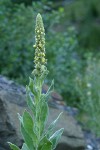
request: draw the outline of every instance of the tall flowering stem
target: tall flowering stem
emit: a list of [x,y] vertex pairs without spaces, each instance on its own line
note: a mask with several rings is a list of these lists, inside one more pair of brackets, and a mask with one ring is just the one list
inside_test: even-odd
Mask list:
[[42,87],[45,79],[48,73],[47,66],[46,68],[47,61],[45,57],[45,32],[41,15],[39,14],[38,14],[36,19],[35,38],[35,45],[33,46],[35,49],[35,55],[34,62],[35,66],[33,72],[32,71],[33,78],[29,78],[29,84],[30,85],[26,86],[26,96],[27,104],[30,110],[29,113],[26,109],[24,112],[22,116],[18,115],[19,117],[21,127],[21,131],[24,141],[23,145],[21,149],[15,145],[9,142],[10,146],[12,150],[51,150],[55,149],[58,142],[63,132],[63,128],[53,133],[53,130],[57,121],[61,114],[59,115],[57,119],[53,121],[47,129],[46,130],[46,125],[47,121],[49,108],[48,107],[48,96],[50,93],[51,87],[52,89],[53,81],[49,89],[46,94],[42,93]]
[[36,35],[35,38],[35,45],[33,46],[35,49],[35,56],[34,60],[35,66],[35,71],[34,69],[33,73],[35,76],[39,76],[39,77],[43,74],[48,72],[46,66],[44,65],[48,62],[47,61],[45,58],[45,32],[43,24],[42,18],[40,14],[38,14],[36,19],[36,23],[35,34]]

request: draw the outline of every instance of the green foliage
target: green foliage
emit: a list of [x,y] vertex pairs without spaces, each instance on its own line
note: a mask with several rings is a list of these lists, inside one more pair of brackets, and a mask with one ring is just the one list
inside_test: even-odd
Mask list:
[[80,101],[79,107],[81,111],[85,113],[84,114],[82,113],[81,117],[82,119],[80,120],[83,120],[87,126],[89,128],[93,131],[99,136],[100,136],[100,90],[100,61],[97,59],[91,56],[91,54],[89,54],[87,58],[87,66],[85,72],[79,77],[77,77],[77,84],[76,88],[78,93],[79,93]]
[[81,47],[85,47],[86,49],[86,47],[93,50],[99,49],[100,47],[99,48],[100,34],[99,22],[100,14],[100,1],[98,0],[77,0],[72,3],[69,3],[71,4],[65,6],[65,11],[68,13],[65,13],[64,18],[67,18],[69,22],[72,22],[77,27],[79,34],[79,41],[81,45]]
[[[32,40],[33,35],[31,31],[33,30],[33,25],[32,27],[33,22],[33,18],[32,14],[33,12],[32,8],[28,7],[27,10],[24,5],[20,5],[20,8],[18,5],[14,5],[14,7],[11,2],[5,0],[3,1],[1,0],[0,3],[1,8],[0,9],[1,16],[0,21],[0,36],[1,34],[0,43],[0,55],[2,55],[1,59],[0,60],[0,73],[4,75],[8,76],[12,78],[18,78],[24,82],[26,81],[23,78],[27,76],[28,75],[27,72],[31,73],[30,72],[30,71],[32,68],[30,61],[27,60],[33,60],[33,56],[30,54],[34,51],[31,48],[32,42],[33,44],[33,38]],[[27,34],[27,39],[26,37]]]
[[13,144],[9,142],[8,142],[10,145],[11,149],[18,150],[20,150],[20,148]]
[[26,5],[24,6],[31,5],[32,5],[32,0],[11,0],[13,3],[22,4],[22,3]]
[[[54,40],[51,39],[51,37],[49,37],[49,43],[47,43],[47,50],[51,45],[51,51],[48,51],[49,54],[47,54],[48,58],[49,62],[50,60],[50,64],[48,67],[51,73],[53,74],[49,74],[49,79],[51,79],[54,75],[54,79],[56,83],[56,85],[55,86],[57,91],[63,95],[63,97],[66,101],[67,98],[67,101],[66,102],[71,105],[75,105],[78,95],[76,91],[75,82],[76,82],[75,79],[81,72],[83,67],[82,67],[83,65],[80,59],[79,48],[77,39],[76,35],[75,30],[73,27],[69,27],[66,32],[59,33],[56,35]],[[51,56],[50,59],[49,61],[49,56]],[[54,36],[54,33],[51,35]]]
[[[62,128],[54,133],[53,135],[52,133],[53,129],[60,115],[58,117],[50,126],[48,129],[45,128],[46,126],[49,108],[48,107],[48,95],[49,91],[48,90],[46,94],[42,94],[42,87],[44,83],[44,80],[46,76],[48,73],[47,69],[43,69],[41,72],[41,67],[39,67],[43,65],[46,68],[44,61],[41,60],[45,59],[44,55],[41,56],[40,54],[43,53],[45,54],[45,36],[43,24],[41,15],[39,14],[37,15],[35,33],[36,33],[35,40],[35,55],[34,59],[35,63],[35,68],[32,73],[34,77],[34,79],[30,78],[29,84],[26,89],[27,93],[27,102],[29,107],[32,114],[32,116],[26,109],[24,112],[22,118],[19,114],[19,118],[21,126],[21,132],[23,136],[23,138],[25,142],[22,147],[21,150],[54,150],[56,147],[61,136],[63,132],[63,128]],[[12,150],[20,150],[18,147],[11,143],[9,143]],[[37,60],[38,57],[38,62]],[[31,103],[31,108],[30,106]],[[38,54],[37,52],[38,50]],[[38,71],[38,75],[37,73]],[[34,97],[34,101],[33,99]]]

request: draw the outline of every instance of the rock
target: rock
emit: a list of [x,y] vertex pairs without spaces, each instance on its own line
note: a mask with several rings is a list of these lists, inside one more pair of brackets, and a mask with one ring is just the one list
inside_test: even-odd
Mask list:
[[[86,140],[86,146],[87,144],[86,150],[100,150],[100,138],[96,138],[98,137],[94,134],[96,133],[94,133],[90,130],[85,128],[83,130],[84,136]],[[84,125],[83,124],[83,126],[84,126]]]
[[[21,136],[19,128],[19,121],[17,115],[18,112],[19,114],[20,112],[21,116],[25,108],[27,108],[25,100],[25,88],[22,86],[17,85],[12,81],[8,80],[5,78],[1,76],[0,77],[0,150],[8,150],[9,148],[7,142],[9,141],[21,147],[21,146],[23,142],[22,136]],[[84,150],[85,148],[85,143],[83,134],[81,128],[77,123],[75,119],[65,111],[64,111],[57,125],[56,130],[63,127],[64,128],[64,132],[60,141],[56,149],[57,150]],[[50,107],[49,119],[48,120],[48,125],[56,118],[61,111],[61,110],[54,108]],[[58,101],[62,101],[62,98],[58,95],[60,94],[53,93],[52,97],[53,99],[57,99]]]

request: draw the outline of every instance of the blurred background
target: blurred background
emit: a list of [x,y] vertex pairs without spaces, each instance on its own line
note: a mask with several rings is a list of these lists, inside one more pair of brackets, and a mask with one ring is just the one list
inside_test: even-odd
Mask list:
[[100,137],[100,0],[0,0],[0,74],[14,80],[23,85],[26,85],[28,82],[28,77],[31,73],[34,68],[34,64],[32,63],[34,59],[34,50],[32,46],[34,43],[34,36],[35,20],[37,13],[41,13],[43,18],[46,32],[46,50],[48,62],[47,66],[49,71],[49,74],[47,78],[46,82],[49,86],[53,78],[55,82],[55,90],[62,95],[63,98],[67,105],[78,108],[80,112],[78,119],[84,123],[86,127],[91,129],[96,135]]

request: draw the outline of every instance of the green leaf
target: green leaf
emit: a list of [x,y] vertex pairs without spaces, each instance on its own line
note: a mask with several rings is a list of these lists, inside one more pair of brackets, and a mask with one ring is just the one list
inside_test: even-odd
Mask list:
[[20,148],[10,142],[7,143],[9,144],[11,149],[14,150],[20,150]]
[[20,121],[20,123],[23,123],[23,119],[22,116],[19,115],[21,114],[17,113],[18,115],[18,117]]
[[49,142],[50,142],[45,135],[40,141],[39,144],[39,150],[41,149],[43,145]]
[[37,137],[34,131],[33,130],[33,126],[34,126],[32,117],[31,116],[29,112],[25,110],[23,116],[23,124],[24,128],[26,131],[30,136],[33,140],[34,143],[37,143]]
[[23,114],[23,125],[25,129],[28,133],[30,136],[32,134],[33,130],[33,121],[31,116],[29,112],[25,110]]
[[40,134],[42,134],[47,120],[48,112],[48,107],[47,102],[40,101],[38,104],[37,109],[37,116],[36,121],[37,119],[38,124],[41,124],[40,129]]
[[52,144],[49,140],[42,146],[41,150],[52,150]]
[[46,123],[48,114],[48,106],[46,102],[42,102],[41,113],[41,117],[40,115],[41,121],[42,122],[44,122],[44,125]]
[[37,96],[37,91],[35,87],[35,81],[31,78],[29,76],[29,86],[26,87],[28,91],[34,94],[34,96]]
[[52,143],[52,149],[55,149],[57,145],[62,134],[64,129],[62,127],[61,129],[55,132],[49,139]]
[[32,92],[34,92],[33,89],[34,84],[34,80],[33,79],[29,77],[29,87]]
[[51,94],[53,90],[50,89],[53,88],[54,90],[54,80],[52,80],[51,84],[47,91],[45,95],[47,97]]
[[29,150],[29,149],[25,143],[24,143],[21,150]]
[[21,122],[21,130],[23,137],[25,141],[25,142],[30,150],[35,150],[34,146],[35,142],[34,144],[33,141],[31,137],[29,135],[25,130]]
[[48,138],[50,138],[51,134],[52,134],[53,130],[54,129],[56,124],[62,113],[62,111],[57,118],[52,122],[48,128],[46,133],[45,133]]
[[54,80],[52,80],[52,82],[46,93],[47,94],[42,94],[42,100],[47,102],[51,97],[51,93],[54,91],[50,89],[53,88],[54,89],[53,85],[54,87]]
[[28,106],[31,110],[34,115],[36,114],[35,109],[35,105],[31,95],[30,96],[30,91],[29,93],[28,88],[26,88],[26,92],[27,90],[26,94],[27,104]]

